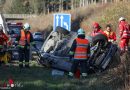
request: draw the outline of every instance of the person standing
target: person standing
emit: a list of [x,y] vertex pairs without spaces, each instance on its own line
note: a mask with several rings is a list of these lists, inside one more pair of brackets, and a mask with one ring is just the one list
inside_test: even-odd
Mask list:
[[71,70],[69,73],[69,76],[72,77],[74,76],[74,72],[75,74],[78,68],[79,65],[81,69],[81,73],[82,77],[87,77],[87,68],[88,70],[87,65],[87,58],[88,60],[90,53],[90,49],[89,42],[86,38],[85,40],[85,31],[84,30],[80,28],[78,31],[78,37],[74,40],[71,48],[69,54],[72,55],[73,55],[73,61],[72,65]]
[[33,37],[30,31],[31,29],[30,25],[27,23],[25,23],[22,30],[20,32],[20,36],[16,38],[16,42],[18,45],[17,46],[19,49],[19,67],[22,68],[23,68],[23,62],[25,58],[25,67],[27,68],[31,67],[29,66],[30,52],[30,47],[31,43],[35,48],[37,48],[36,45],[33,40]]
[[6,52],[8,41],[9,40],[8,36],[4,33],[3,32],[3,28],[1,24],[0,27],[0,66],[3,60],[4,63],[8,63],[7,57],[8,55]]
[[116,36],[115,32],[112,31],[112,28],[110,24],[107,24],[106,26],[106,30],[104,32],[107,36],[108,37],[108,41],[114,43],[112,42],[116,41]]
[[99,34],[103,34],[106,35],[103,31],[103,29],[102,31],[100,26],[96,21],[93,25],[93,30],[91,34],[92,38],[93,37]]
[[127,23],[125,18],[124,17],[120,17],[119,20],[119,25],[120,37],[120,41],[119,45],[121,50],[121,53],[125,53],[123,52],[128,51],[128,45],[130,37],[130,25]]

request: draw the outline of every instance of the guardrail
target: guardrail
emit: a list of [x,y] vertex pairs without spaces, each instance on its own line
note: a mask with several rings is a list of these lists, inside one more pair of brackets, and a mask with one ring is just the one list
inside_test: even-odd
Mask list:
[[33,14],[3,14],[4,17],[8,19],[12,18],[10,19],[15,18],[19,18],[17,19],[21,18],[25,18],[23,19],[29,18],[33,18],[37,16]]

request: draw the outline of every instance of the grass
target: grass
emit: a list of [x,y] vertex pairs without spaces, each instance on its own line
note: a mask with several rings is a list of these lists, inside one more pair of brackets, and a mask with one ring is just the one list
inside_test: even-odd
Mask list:
[[107,24],[111,23],[113,27],[112,27],[114,32],[115,30],[117,34],[117,37],[119,32],[118,29],[118,20],[121,16],[125,17],[128,22],[130,23],[129,20],[130,22],[130,15],[129,17],[130,13],[130,5],[129,7],[130,2],[129,1],[127,2],[123,2],[113,3],[107,4],[101,7],[102,8],[97,8],[97,11],[92,14],[91,17],[88,18],[83,21],[82,23],[86,23],[84,24],[88,25],[88,30],[86,31],[91,31],[92,24],[94,21],[98,22],[101,26],[104,31],[105,29],[106,24]]
[[[122,78],[120,75],[117,76],[111,73],[108,74],[107,72],[95,74],[92,74],[87,77],[87,79],[69,79],[66,74],[66,72],[64,76],[55,77],[51,75],[51,69],[46,68],[37,66],[38,67],[34,66],[36,67],[33,66],[29,69],[23,68],[25,69],[20,69],[16,66],[5,67],[3,66],[1,67],[0,68],[0,82],[2,82],[2,83],[6,81],[7,82],[9,78],[13,79],[15,83],[19,83],[23,86],[21,87],[17,87],[10,89],[13,90],[121,90],[122,87],[120,87],[123,85]],[[117,86],[118,85],[119,85],[121,86]]]

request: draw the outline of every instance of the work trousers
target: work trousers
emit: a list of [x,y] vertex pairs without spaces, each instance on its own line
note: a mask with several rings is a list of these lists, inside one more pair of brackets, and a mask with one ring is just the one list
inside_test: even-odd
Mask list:
[[25,60],[25,64],[29,64],[30,54],[30,49],[29,49],[25,47],[23,48],[19,48],[19,62],[22,63],[23,63],[24,59]]
[[73,73],[75,73],[77,70],[79,66],[81,70],[81,73],[87,73],[88,68],[87,65],[87,61],[85,60],[74,60],[72,64],[71,71]]
[[120,49],[124,51],[127,49],[128,49],[129,39],[121,39],[120,42]]

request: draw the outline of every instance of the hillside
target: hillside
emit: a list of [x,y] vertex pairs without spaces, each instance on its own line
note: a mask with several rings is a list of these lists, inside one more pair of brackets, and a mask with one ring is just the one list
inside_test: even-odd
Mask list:
[[[80,28],[75,26],[80,26],[84,28],[88,34],[91,31],[92,27],[92,23],[96,21],[97,22],[99,22],[102,27],[103,31],[105,29],[105,25],[109,23],[111,23],[113,26],[113,30],[116,31],[118,23],[118,21],[119,17],[123,16],[126,17],[127,20],[130,21],[130,15],[129,17],[130,11],[130,5],[129,7],[130,2],[126,3],[127,2],[123,2],[119,3],[109,3],[101,5],[102,4],[93,4],[89,6],[85,7],[78,8],[74,10],[72,10],[61,12],[59,13],[70,13],[72,16],[72,30],[78,30],[76,29]],[[32,26],[32,28],[34,31],[39,30],[41,31],[47,29],[47,28],[52,26],[53,24],[53,13],[52,13],[48,15],[42,15],[42,14],[37,16],[33,18],[30,18],[24,21],[25,22],[29,22]]]

